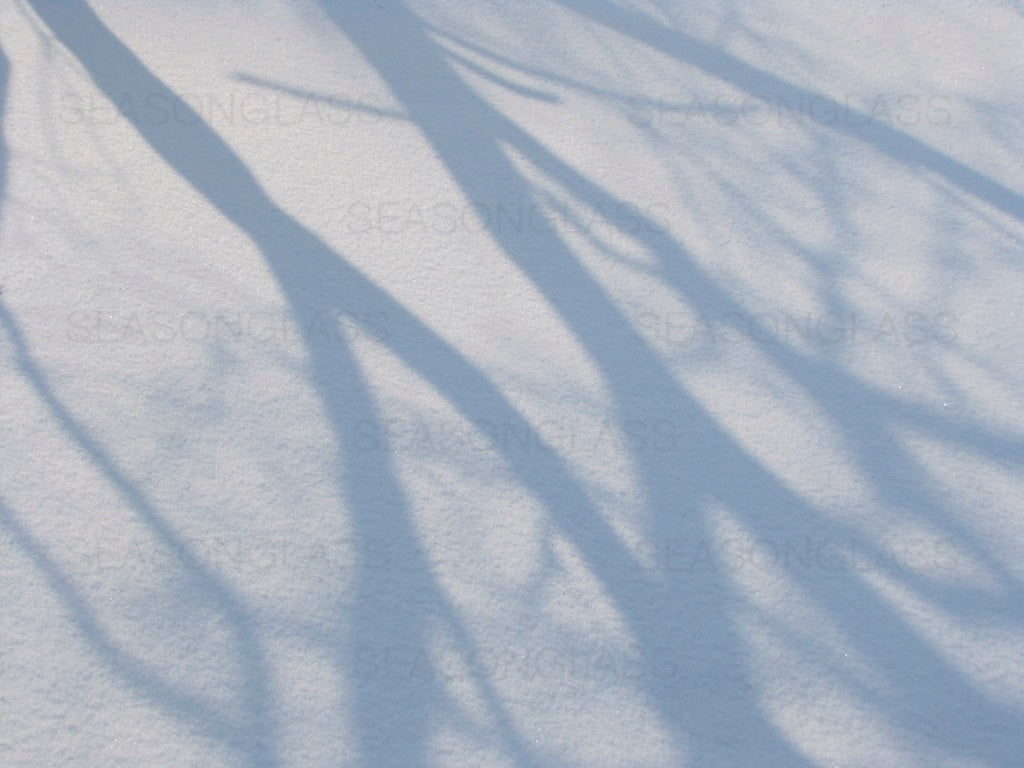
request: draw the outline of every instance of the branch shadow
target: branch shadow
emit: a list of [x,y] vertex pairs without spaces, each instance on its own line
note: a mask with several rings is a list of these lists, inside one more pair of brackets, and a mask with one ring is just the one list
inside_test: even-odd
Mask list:
[[[743,448],[666,369],[551,225],[540,224],[527,234],[499,229],[492,233],[507,256],[523,269],[600,368],[622,417],[668,408],[688,427],[687,448],[681,456],[657,456],[636,441],[631,452],[642,477],[653,540],[690,539],[705,533],[707,500],[722,503],[758,535],[769,539],[779,530],[817,530],[855,541],[868,552],[877,547],[866,535],[835,521],[794,494]],[[630,208],[573,170],[472,91],[454,70],[444,49],[431,39],[429,25],[402,3],[389,4],[387,14],[330,0],[320,0],[323,9],[374,67],[421,130],[469,201],[531,200],[536,193],[510,159],[508,147],[562,189],[659,257],[660,274],[692,307],[729,316],[742,311],[737,301],[699,270],[691,256],[658,224],[636,213],[614,215]],[[678,745],[700,765],[722,765],[724,732],[739,763],[780,765],[809,764],[759,708],[751,691],[690,689],[684,681],[731,679],[744,647],[729,616],[739,602],[728,583],[711,577],[702,585],[703,595],[685,594],[643,581],[613,539],[593,536],[594,509],[566,504],[547,507],[551,518],[580,551],[624,615],[643,649],[673,641],[682,625],[689,627],[683,685],[670,691],[650,685],[647,692],[666,722],[677,725]],[[954,519],[928,472],[897,445],[896,430],[905,425],[1019,470],[1024,463],[1024,439],[951,420],[933,410],[886,395],[829,364],[781,346],[765,350],[779,368],[835,421],[865,474],[888,502],[938,526],[995,576],[1001,593],[995,600],[984,590],[956,590],[913,573],[903,579],[938,605],[975,618],[1004,614],[1019,622],[1023,593],[1016,577],[988,553],[984,543]],[[858,574],[844,573],[832,579],[804,579],[800,584],[887,677],[901,682],[892,694],[872,696],[873,703],[924,743],[995,765],[1009,765],[1023,747],[1014,710],[993,700],[932,647],[920,639],[904,617]],[[794,101],[831,100],[759,70],[715,49],[605,2],[590,4],[563,3],[578,13],[756,93],[782,93]],[[940,176],[968,195],[1024,221],[1020,194],[901,132],[863,115],[859,128],[841,125],[834,130],[914,169]],[[963,726],[947,707],[950,701],[965,702],[983,731]],[[458,120],[435,109],[439,93],[458,108]],[[403,57],[396,57],[387,40],[403,40]],[[536,486],[536,478],[523,474],[520,481]],[[684,619],[677,626],[667,616]]]
[[[173,577],[186,585],[191,596],[190,619],[207,610],[226,621],[243,676],[238,694],[243,716],[235,723],[230,714],[219,712],[215,704],[186,689],[130,650],[130,641],[121,641],[104,627],[99,615],[90,606],[87,591],[77,586],[72,575],[66,572],[9,506],[2,505],[2,523],[44,577],[97,657],[135,692],[157,708],[176,717],[200,733],[219,742],[245,756],[247,764],[260,768],[272,768],[280,763],[273,742],[276,729],[265,659],[250,611],[231,585],[203,563],[139,486],[64,405],[33,358],[18,325],[10,310],[0,301],[0,322],[14,348],[17,367],[55,422],[77,448],[86,454],[104,479],[112,485],[145,526],[157,547],[175,553],[178,572]],[[188,621],[183,617],[175,617],[175,621]]]
[[852,119],[829,122],[826,127],[844,137],[870,146],[883,155],[907,167],[934,174],[968,195],[982,201],[1020,221],[1024,221],[1024,195],[985,175],[902,131],[868,115],[841,104],[827,95],[797,85],[748,63],[727,52],[677,30],[669,28],[642,12],[603,0],[584,2],[577,0],[555,0],[558,4],[595,23],[615,31],[734,86],[754,97],[770,94],[783,97],[787,103],[801,105],[808,111],[815,105],[836,114],[849,114]]
[[[863,534],[837,523],[787,488],[717,421],[641,337],[549,220],[543,219],[528,232],[495,231],[501,250],[527,275],[603,373],[621,421],[640,414],[666,413],[689,429],[680,451],[660,454],[638,439],[629,447],[642,485],[651,541],[699,541],[712,537],[710,507],[721,504],[761,537],[782,530],[818,530],[855,540],[869,552],[878,546]],[[763,710],[744,664],[744,640],[734,620],[743,600],[725,574],[710,571],[697,587],[664,581],[643,570],[558,452],[540,466],[500,445],[496,447],[518,481],[541,502],[559,533],[574,545],[622,615],[645,656],[667,646],[679,650],[670,679],[639,681],[678,749],[697,766],[746,765],[815,766]],[[394,543],[404,568],[383,573],[361,563],[351,596],[337,610],[340,639],[324,638],[340,672],[352,677],[357,742],[352,751],[370,765],[413,765],[427,762],[434,722],[454,707],[439,681],[430,678],[414,696],[358,669],[366,650],[428,646],[435,622],[443,623],[470,656],[474,651],[472,634],[440,586],[414,525],[414,512],[387,453],[362,451],[352,436],[352,424],[383,422],[371,383],[346,344],[327,348],[306,336],[312,378],[341,450],[336,476],[360,550],[382,539]],[[538,193],[508,156],[508,146],[573,197],[660,257],[661,276],[697,307],[721,313],[739,311],[738,302],[699,269],[690,254],[654,221],[613,213],[630,207],[574,170],[481,98],[457,73],[421,18],[400,3],[376,6],[318,0],[325,13],[372,64],[437,153],[468,201],[532,200]],[[155,153],[257,244],[294,314],[324,308],[362,323],[368,311],[385,311],[401,331],[378,340],[479,428],[496,418],[535,434],[532,426],[482,371],[269,198],[236,154],[197,114],[187,125],[159,126],[124,113]],[[865,693],[900,724],[953,752],[1005,766],[1024,749],[1014,713],[991,700],[909,629],[905,620],[858,577],[847,573],[800,583],[880,668],[896,680],[895,693]],[[1018,461],[1021,443],[1017,436],[997,437],[877,393],[835,369],[787,350],[774,350],[776,362],[844,428],[864,467],[887,497],[923,515],[943,503],[928,491],[928,473],[879,437],[900,420],[989,456]],[[28,2],[115,105],[125,93],[174,95],[82,2]],[[262,746],[243,752],[252,766],[276,765],[270,673],[258,658],[258,630],[226,586],[185,560],[242,636],[254,709],[245,736]],[[943,176],[967,193],[1021,219],[1021,199],[1016,193],[905,135],[877,125],[852,138],[869,141],[881,152]],[[161,539],[175,538],[140,491],[57,400],[24,351],[21,369],[58,421]],[[85,599],[60,575],[46,551],[5,507],[2,519],[80,622],[97,653],[131,681],[111,644],[93,626]],[[497,723],[501,742],[518,765],[558,764],[558,760],[525,738],[511,703],[490,680],[474,680]],[[682,56],[755,88],[788,88],[797,96],[810,94],[683,36],[699,52]],[[664,51],[678,48],[679,35],[599,1],[593,17]],[[962,703],[1003,740],[972,738],[943,706],[953,699]],[[998,574],[1011,602],[1020,598],[1019,584],[948,518],[943,522]],[[135,685],[166,706],[173,694],[142,678]],[[459,107],[459,121],[437,111],[438,97]],[[8,333],[25,349],[12,317],[3,310]],[[197,719],[186,703],[169,707],[181,718]],[[921,581],[915,586],[945,600],[938,585]],[[848,413],[839,407],[840,394],[858,400]],[[228,743],[229,733],[216,729],[206,735]],[[959,595],[955,607],[960,609],[977,595]],[[936,685],[945,695],[929,699],[929,685]],[[394,40],[402,40],[403,56],[395,57]]]
[[[696,540],[707,535],[702,505],[712,498],[740,510],[774,509],[811,511],[756,463],[675,380],[549,223],[542,220],[528,234],[499,230],[493,234],[504,252],[527,274],[601,370],[611,390],[618,418],[668,410],[689,429],[681,455],[653,454],[637,441],[630,450],[641,474],[653,541]],[[576,546],[590,570],[599,578],[646,655],[658,647],[676,646],[685,627],[686,639],[676,685],[647,681],[647,691],[680,752],[692,755],[695,765],[722,765],[724,747],[732,760],[783,765],[810,765],[760,712],[738,662],[744,655],[729,613],[736,607],[728,584],[712,575],[693,593],[660,583],[644,574],[583,494],[574,490],[546,508],[557,528]],[[538,168],[602,211],[597,196],[614,204],[608,195],[581,186],[579,179],[552,154],[482,100],[456,74],[417,16],[397,2],[383,15],[349,4],[320,1],[325,11],[373,65],[439,155],[469,201],[530,200],[534,190],[512,164],[502,145],[511,145]],[[517,478],[543,498],[544,479],[531,472]],[[433,107],[440,93],[447,104],[460,105],[457,122]],[[403,40],[403,58],[395,57],[386,41]],[[716,688],[717,681],[741,681]]]
[[[368,650],[377,651],[399,644],[414,648],[429,646],[429,619],[440,617],[471,658],[470,637],[440,591],[412,527],[408,505],[388,460],[355,446],[351,426],[381,422],[372,392],[350,350],[343,344],[324,347],[311,327],[301,327],[310,358],[311,378],[322,400],[342,451],[336,475],[354,527],[357,551],[372,551],[376,542],[387,540],[399,551],[404,568],[383,574],[363,563],[353,589],[356,608],[349,616],[345,599],[339,599],[339,633],[329,641],[339,669],[351,679],[359,705],[354,716],[361,742],[351,749],[373,765],[405,765],[422,763],[429,738],[428,722],[443,708],[444,698],[435,681],[429,681],[421,695],[412,697],[371,675],[359,674],[358,662]],[[483,375],[390,296],[336,254],[326,244],[273,203],[232,149],[183,102],[186,119],[174,126],[147,123],[131,110],[121,112],[160,157],[255,243],[265,257],[296,318],[315,310],[345,315],[371,336],[380,331],[365,319],[382,311],[402,328],[389,342],[398,356],[453,401],[477,425],[498,411],[511,423],[529,426]],[[156,94],[168,101],[175,96],[102,22],[84,2],[51,3],[46,0],[28,0],[32,8],[62,44],[77,58],[112,104],[122,104],[124,94]],[[504,706],[484,679],[478,681],[482,696],[490,703],[507,747],[521,764],[530,764],[529,749],[503,713]],[[126,480],[118,480],[133,509],[147,521],[156,517],[143,498]],[[109,471],[109,463],[84,430],[74,429],[73,434],[102,470]],[[272,756],[273,729],[262,726],[254,730]],[[29,377],[41,393],[47,391],[41,374]],[[268,758],[253,756],[252,765],[265,765]]]

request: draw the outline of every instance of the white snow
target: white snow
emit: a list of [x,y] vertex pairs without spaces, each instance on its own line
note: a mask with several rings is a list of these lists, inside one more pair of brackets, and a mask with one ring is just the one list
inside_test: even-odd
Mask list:
[[0,758],[2,766],[586,766],[1015,768],[1024,756],[1024,361],[1018,341],[1024,295],[1024,86],[1018,60],[1024,10],[1016,1],[980,0],[952,5],[779,1],[751,4],[583,0],[447,2],[440,0],[297,0],[293,2],[17,0],[0,5]]

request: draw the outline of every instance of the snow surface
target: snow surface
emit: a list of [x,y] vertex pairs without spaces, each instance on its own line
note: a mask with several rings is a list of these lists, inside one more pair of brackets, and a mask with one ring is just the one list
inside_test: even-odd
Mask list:
[[1020,351],[1024,243],[1023,6],[1018,2],[682,2],[627,0],[294,0],[289,2],[4,0],[0,15],[0,766],[587,766],[1012,768],[1024,765],[1024,358]]

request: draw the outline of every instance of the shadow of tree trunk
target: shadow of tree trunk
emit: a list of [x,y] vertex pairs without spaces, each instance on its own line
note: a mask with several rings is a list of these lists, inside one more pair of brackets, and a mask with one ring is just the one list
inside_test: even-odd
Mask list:
[[[656,453],[636,439],[630,455],[642,479],[653,541],[710,537],[705,517],[708,500],[723,504],[753,531],[769,538],[781,530],[849,532],[797,497],[730,435],[678,381],[642,339],[549,222],[542,221],[525,232],[496,226],[491,233],[506,255],[523,270],[602,372],[621,420],[639,414],[670,413],[688,427],[680,453]],[[606,535],[592,507],[581,501],[548,506],[550,517],[577,547],[615,602],[645,653],[665,644],[682,643],[685,657],[677,687],[646,686],[666,723],[676,726],[677,745],[700,765],[719,765],[726,753],[748,763],[800,765],[808,762],[762,711],[743,668],[744,646],[733,621],[741,600],[723,576],[710,575],[695,593],[645,581],[614,536]],[[594,211],[622,210],[625,206],[577,174],[472,90],[458,75],[419,17],[401,2],[390,3],[384,12],[363,5],[323,0],[320,5],[377,70],[470,201],[534,200],[535,190],[511,160],[513,152]],[[892,676],[913,669],[906,685],[886,703],[907,729],[943,743],[952,752],[976,753],[983,760],[1004,761],[1016,747],[975,739],[968,730],[931,727],[938,713],[926,691],[934,680],[985,715],[984,720],[1009,729],[1014,715],[981,693],[963,674],[915,636],[905,621],[853,572],[822,581],[804,580],[805,589],[878,665]],[[993,456],[1020,457],[1020,442],[953,425],[935,416],[881,398],[835,370],[784,351],[778,362],[847,432],[885,496],[899,504],[918,491],[928,500],[928,476],[897,448],[880,452],[876,432],[905,417],[925,423]],[[1020,219],[1023,208],[1018,194],[890,127],[871,121],[848,139],[867,142],[882,154],[943,177],[965,192]],[[735,301],[697,270],[687,253],[649,221],[632,235],[659,256],[684,298],[692,304],[739,308]],[[751,88],[769,86],[811,96],[704,45],[686,59]],[[616,27],[656,47],[668,51],[669,34],[623,24]],[[1002,567],[983,557],[1017,594],[1020,587]],[[602,21],[623,11],[601,1]],[[534,474],[520,477],[532,489],[545,482]],[[897,492],[894,472],[908,481],[910,488]],[[718,687],[695,685],[693,681],[735,681]],[[929,502],[921,500],[912,507],[925,516]],[[391,44],[402,41],[400,57]]]
[[[722,765],[724,753],[739,764],[812,765],[762,709],[744,666],[744,646],[733,618],[741,597],[723,574],[711,573],[698,587],[665,582],[645,573],[556,451],[541,467],[501,446],[497,447],[518,481],[540,501],[561,533],[577,547],[627,623],[645,656],[666,645],[680,650],[672,679],[639,682],[679,748],[700,768]],[[352,750],[371,765],[416,765],[427,761],[433,719],[442,714],[447,691],[434,679],[414,695],[358,670],[360,654],[396,645],[429,647],[433,624],[440,621],[471,654],[471,634],[439,586],[414,524],[414,512],[386,452],[363,452],[352,435],[352,424],[383,422],[370,379],[345,343],[326,348],[303,329],[312,377],[340,449],[337,480],[359,549],[385,539],[400,552],[403,569],[382,573],[361,563],[348,607],[338,606],[339,639],[333,644],[338,670],[352,678],[358,744]],[[548,220],[527,233],[499,231],[494,234],[503,252],[526,273],[600,369],[622,421],[639,414],[666,413],[689,428],[680,452],[655,453],[639,440],[630,444],[654,541],[708,539],[707,504],[721,503],[754,530],[819,525],[822,517],[755,459],[685,388],[638,334]],[[339,313],[361,324],[368,310],[386,312],[398,331],[381,342],[477,427],[496,420],[534,430],[484,373],[273,201],[230,147],[193,112],[188,125],[158,126],[124,113],[155,153],[259,247],[295,316],[314,310]],[[508,156],[509,148],[595,209],[610,199],[482,99],[459,77],[417,16],[399,2],[385,5],[319,0],[324,10],[382,76],[469,201],[530,200],[536,191]],[[28,2],[114,105],[127,93],[174,96],[81,0]],[[873,621],[906,657],[921,658],[915,672],[939,675],[946,686],[1002,726],[1013,718],[983,699],[853,575],[838,579],[853,614],[841,620],[888,672],[884,646],[867,629]],[[58,420],[158,535],[169,536],[149,503],[52,396],[40,372],[25,372]],[[1019,218],[1020,200],[1014,193],[912,142],[909,157]],[[249,668],[253,699],[249,729],[260,734],[267,757],[250,756],[254,766],[277,764],[267,670],[254,662]],[[543,758],[523,737],[500,690],[481,680],[484,698],[496,716],[505,746],[520,765],[538,764]],[[782,82],[704,50],[705,59],[736,71],[733,77],[752,86]],[[908,139],[877,131],[874,140],[883,152],[902,152]],[[697,276],[683,251],[663,240],[680,262],[679,288]],[[640,24],[648,40],[674,51],[680,40]],[[41,548],[19,533],[41,570],[53,571]],[[82,603],[55,574],[50,582],[74,604]],[[1006,747],[992,744],[981,757],[1002,760]],[[719,302],[730,302],[724,289],[700,283]],[[618,11],[600,2],[602,19],[618,22]],[[97,653],[109,655],[106,640],[93,633]],[[830,599],[823,586],[808,585],[823,604]],[[820,396],[837,382],[824,378],[815,384]],[[915,703],[897,695],[894,704]]]
[[[371,388],[345,342],[325,347],[309,326],[301,326],[311,366],[311,376],[340,447],[337,479],[353,529],[357,552],[369,552],[382,539],[401,551],[403,569],[382,574],[362,562],[351,597],[338,602],[354,609],[339,608],[338,637],[334,646],[340,670],[354,685],[359,744],[351,750],[373,765],[414,765],[424,763],[429,737],[428,727],[445,698],[434,679],[418,697],[359,670],[359,659],[366,650],[380,651],[397,644],[417,648],[430,646],[429,619],[441,620],[472,657],[471,637],[441,593],[412,525],[409,506],[386,455],[359,449],[352,425],[381,423]],[[455,403],[470,420],[480,425],[497,410],[511,423],[525,422],[484,376],[391,297],[345,261],[316,236],[272,202],[236,154],[193,110],[181,103],[183,118],[176,126],[147,123],[129,109],[122,113],[161,158],[230,221],[247,234],[262,252],[296,318],[314,312],[348,317],[370,335],[378,330],[366,324],[367,309],[386,313],[402,330],[388,342],[398,356]],[[112,104],[122,105],[126,94],[157,95],[171,104],[174,94],[79,0],[56,4],[42,0],[28,0],[40,18],[78,60]],[[503,713],[504,704],[483,680],[482,693],[495,712],[505,743],[522,764],[529,764],[528,748]],[[254,729],[272,755],[273,728]],[[145,519],[153,517],[137,495],[128,494],[133,506]],[[107,469],[95,450],[90,452],[101,469]]]

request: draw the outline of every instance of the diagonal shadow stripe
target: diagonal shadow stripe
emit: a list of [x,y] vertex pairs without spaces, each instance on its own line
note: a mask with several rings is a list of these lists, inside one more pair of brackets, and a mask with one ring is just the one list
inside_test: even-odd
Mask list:
[[967,194],[990,205],[1020,221],[1024,221],[1024,195],[1014,190],[921,141],[874,118],[840,103],[825,94],[800,86],[754,66],[723,50],[677,30],[670,29],[645,14],[605,0],[555,0],[567,9],[739,88],[756,97],[771,94],[797,104],[820,104],[823,110],[850,113],[857,121],[836,121],[821,127],[869,146],[884,155],[908,167],[933,173]]
[[233,722],[200,696],[184,693],[121,645],[104,628],[84,596],[44,548],[14,517],[13,511],[4,511],[5,523],[15,534],[17,541],[47,579],[98,656],[147,700],[195,728],[198,732],[246,755],[252,767],[271,768],[279,764],[273,745],[274,722],[271,710],[264,655],[248,609],[233,588],[200,561],[151,501],[108,452],[69,411],[55,393],[31,355],[26,341],[9,309],[0,302],[0,322],[14,346],[16,364],[57,423],[147,525],[154,537],[176,554],[187,575],[229,624],[244,675],[241,693],[244,716],[241,722]]
[[[369,301],[400,319],[405,329],[388,344],[476,424],[496,414],[520,424],[522,418],[485,377],[396,302],[270,201],[243,164],[214,133],[201,124],[182,133],[167,133],[151,126],[135,125],[156,152],[260,246],[294,307],[308,306],[307,302],[335,304],[350,312],[358,301]],[[615,599],[631,619],[641,638],[650,638],[644,626],[665,624],[661,603],[637,604],[637,592],[649,598],[659,593],[658,587],[642,574],[613,531],[595,513],[582,488],[560,463],[551,463],[542,477],[534,469],[506,457],[575,543],[579,544],[591,568],[608,583]],[[706,453],[723,460],[721,477],[691,478],[687,490],[709,489],[722,495],[734,508],[754,514],[767,499],[771,506],[801,505],[748,457],[693,400],[682,395],[645,351],[631,351],[626,360],[640,363],[635,370],[612,370],[617,386],[640,389],[643,375],[656,376],[658,389],[673,396],[693,420],[695,444],[687,458],[694,459]],[[126,87],[168,91],[144,66],[79,3],[61,4],[67,11],[55,11],[41,0],[33,0],[42,17],[79,58],[114,104]],[[529,255],[525,243],[505,240],[502,245],[510,255],[526,264],[548,298],[562,307],[576,299],[596,298],[598,311],[609,307],[596,286],[570,265],[573,256],[552,231],[541,236],[551,252]],[[342,443],[346,415],[373,413],[373,403],[353,361],[341,352],[333,356],[314,354],[314,377]],[[715,715],[748,729],[756,751],[798,766],[807,762],[789,749],[749,702],[742,702],[741,712],[726,712],[719,701]],[[620,347],[641,343],[624,330],[624,321],[615,312],[604,322],[613,326],[609,339],[598,338],[604,326],[575,309],[565,318],[599,360],[605,360]],[[528,195],[529,189],[493,145],[500,133],[471,98],[471,119],[486,132],[476,143],[477,157],[496,173],[498,186],[510,180],[514,190]],[[341,480],[366,492],[375,484],[400,515],[406,510],[391,469],[360,460],[345,467]],[[734,650],[735,642],[721,606],[705,605],[692,595],[669,599],[669,606],[681,609],[713,638]],[[664,479],[673,468],[665,461],[645,466],[656,508],[672,503]],[[697,697],[657,695],[668,716],[701,716]],[[389,52],[358,26],[354,30],[364,45],[375,46],[369,57],[394,80],[402,76],[387,59]],[[407,29],[432,73],[439,71],[435,55],[415,27]],[[470,189],[490,191],[497,188],[469,181],[472,167],[460,164],[453,171]],[[709,733],[701,733],[701,760],[710,765],[716,753]],[[446,157],[458,149],[443,131],[430,137],[441,142]],[[425,740],[426,718],[412,712],[420,742]],[[352,501],[364,518],[376,513],[356,497]],[[362,726],[386,737],[386,724],[366,722]],[[427,132],[440,131],[435,118],[423,113]],[[731,488],[722,478],[745,479],[749,486]],[[709,663],[713,669],[723,669],[722,658]],[[461,94],[457,79],[444,82]],[[549,256],[559,263],[554,266],[540,262]],[[691,512],[692,499],[679,506]],[[566,275],[570,290],[558,285]],[[692,659],[694,670],[703,660]],[[310,275],[320,279],[311,286]],[[415,572],[425,573],[421,562]]]
[[[454,404],[476,426],[486,426],[495,415],[518,428],[534,430],[479,370],[390,296],[269,199],[243,161],[193,111],[177,126],[146,124],[130,109],[121,112],[162,159],[258,245],[294,312],[313,307],[334,307],[361,324],[360,306],[371,306],[393,317],[403,329],[388,341],[395,353]],[[357,540],[372,540],[373,530],[384,530],[409,551],[414,576],[395,585],[404,593],[426,591],[429,599],[438,601],[437,587],[409,519],[408,505],[389,462],[350,445],[349,426],[361,419],[378,420],[370,389],[350,351],[341,344],[325,351],[303,326],[311,358],[312,376],[345,457],[339,471],[338,483],[353,512]],[[103,24],[87,4],[74,0],[57,4],[41,0],[29,0],[38,15],[76,57],[112,103],[121,104],[125,93],[158,94],[169,99],[175,95]],[[362,705],[356,713],[369,764],[385,765],[398,758],[403,765],[423,762],[432,712],[416,702],[398,702],[399,715],[382,711],[393,702],[389,691],[356,679],[357,699]],[[349,661],[355,658],[361,637],[373,641],[389,634],[425,637],[428,612],[371,608],[358,615],[348,633],[354,636]],[[511,731],[493,694],[484,692],[502,724],[502,736],[522,765],[534,762],[523,739]],[[585,500],[582,490],[561,466],[564,482],[541,493],[549,505],[565,500],[566,488]],[[366,575],[360,578],[358,602],[369,606],[378,604],[377,585]],[[396,717],[402,722],[407,746],[388,724]],[[515,457],[517,470],[526,472],[526,457]],[[465,629],[453,626],[456,638],[467,638]],[[601,533],[612,540],[615,534],[605,525]]]
[[[822,524],[821,515],[794,494],[751,455],[677,381],[636,333],[594,278],[582,266],[552,226],[535,226],[528,236],[500,230],[493,235],[509,258],[523,269],[599,367],[623,414],[661,402],[677,410],[688,426],[687,449],[671,459],[644,454],[637,444],[632,456],[641,475],[655,531],[668,535],[681,524],[698,525],[703,513],[699,499],[709,497],[723,502],[754,529],[771,531],[773,523],[765,511],[805,527]],[[444,51],[431,40],[420,17],[402,3],[391,3],[385,16],[348,3],[320,0],[324,9],[380,73],[441,158],[468,200],[531,199],[532,189],[504,151],[509,144],[537,167],[551,164],[549,154],[524,139],[508,118],[477,96],[447,64]],[[699,595],[661,594],[656,587],[645,593],[651,603],[637,604],[637,584],[605,563],[584,522],[593,510],[568,515],[563,507],[548,507],[551,517],[577,545],[588,565],[603,582],[643,647],[654,647],[668,615],[684,616],[696,631],[686,636],[695,647],[686,670],[696,677],[703,673],[725,677],[742,656],[727,605],[707,606]],[[686,736],[680,743],[702,766],[720,760],[718,736],[725,722],[742,735],[742,752],[747,758],[793,766],[804,759],[746,694],[717,697],[694,691],[666,692],[648,689],[668,722],[677,723]],[[886,638],[915,661],[921,673],[940,677],[962,700],[969,700],[995,722],[1006,724],[1012,717],[931,649],[917,640],[902,617],[855,576],[844,579],[845,603],[831,600],[826,584],[810,585],[817,599],[884,669],[892,669],[891,649],[846,613],[877,620],[886,630]],[[947,747],[1002,760],[1014,747],[970,742],[967,732],[948,733]],[[458,121],[434,108],[440,93],[445,103],[458,105]],[[730,587],[711,579],[702,587],[710,594],[730,595]],[[404,56],[398,60],[384,41],[402,39]],[[908,715],[906,725],[927,733],[926,719]],[[899,696],[913,702],[918,689],[910,685]]]

